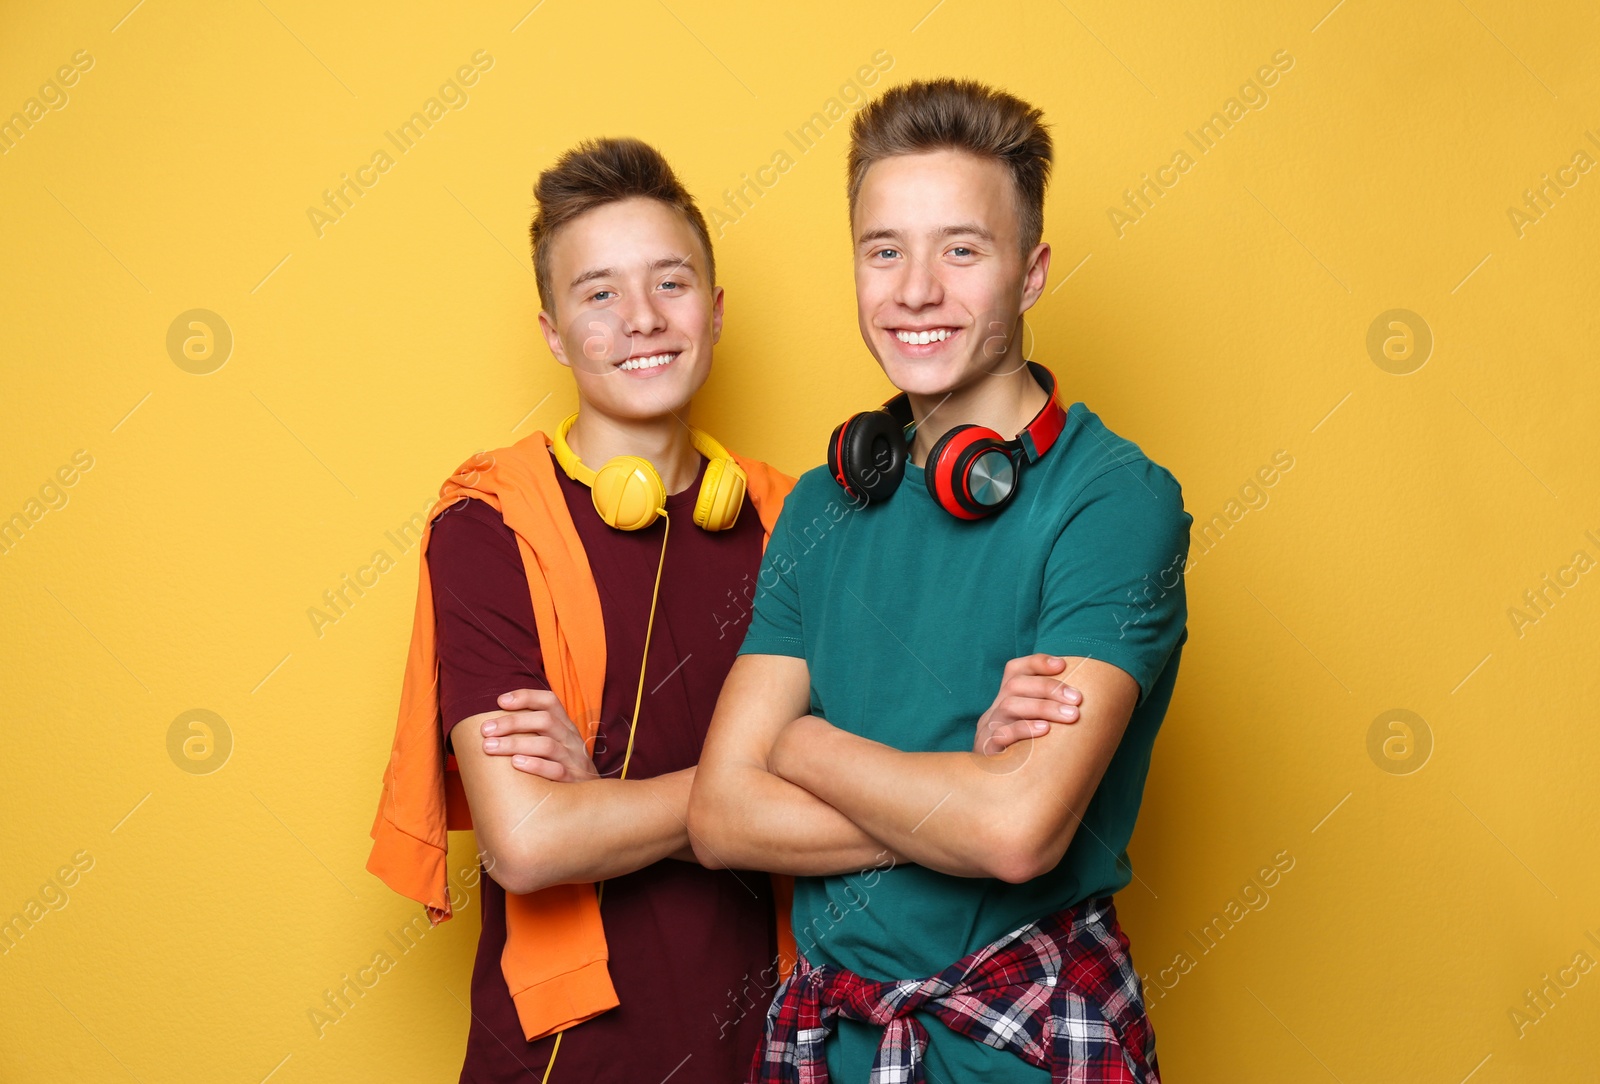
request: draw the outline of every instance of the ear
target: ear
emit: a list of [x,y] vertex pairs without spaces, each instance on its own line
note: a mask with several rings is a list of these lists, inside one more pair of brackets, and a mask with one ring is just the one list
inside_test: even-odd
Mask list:
[[565,348],[556,329],[553,317],[548,313],[541,310],[538,317],[539,325],[548,347],[555,358],[561,365],[570,368],[571,363],[566,354]]
[[1029,257],[1023,283],[1021,311],[1025,312],[1037,302],[1042,293],[1047,280],[1051,254],[1051,249],[1048,243],[1040,242],[1033,250]]
[[718,285],[714,290],[714,299],[711,313],[712,329],[712,344],[719,343],[723,324],[724,310],[724,288]]

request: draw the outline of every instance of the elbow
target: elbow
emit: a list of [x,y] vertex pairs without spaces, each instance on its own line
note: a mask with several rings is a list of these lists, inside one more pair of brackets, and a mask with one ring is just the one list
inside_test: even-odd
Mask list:
[[483,860],[486,873],[508,893],[523,895],[534,893],[559,882],[559,877],[535,856],[521,852],[514,848],[490,844],[483,847]]
[[987,876],[1010,884],[1019,885],[1027,883],[1051,871],[1059,863],[1059,858],[1052,860],[1035,852],[1016,849],[1014,853],[989,856],[985,864]]
[[1004,820],[997,827],[995,835],[988,840],[979,858],[980,867],[985,875],[1010,884],[1023,884],[1048,874],[1058,866],[1064,855],[1071,837],[1014,825],[1007,831]]
[[702,766],[696,773],[688,804],[686,827],[690,845],[698,863],[706,869],[728,869],[727,863],[718,857],[718,827],[721,822],[714,782],[707,786],[707,774]]
[[696,835],[691,835],[691,847],[698,863],[706,869],[719,870],[728,868],[727,864],[721,860],[706,841]]
[[691,799],[686,825],[689,842],[698,864],[707,869],[727,869],[726,863],[719,860],[715,849],[716,843],[707,836],[710,825],[715,824],[715,819],[702,807],[697,808],[697,803]]
[[532,879],[502,871],[503,872],[491,872],[490,876],[506,893],[514,895],[525,895],[533,893],[545,886]]

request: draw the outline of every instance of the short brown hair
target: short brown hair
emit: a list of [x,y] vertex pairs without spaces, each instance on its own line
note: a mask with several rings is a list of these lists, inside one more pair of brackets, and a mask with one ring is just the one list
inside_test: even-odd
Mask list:
[[556,164],[540,174],[534,188],[536,207],[530,232],[537,287],[543,309],[553,314],[555,309],[550,280],[550,247],[561,228],[589,210],[633,197],[653,198],[681,212],[702,242],[707,262],[706,275],[715,284],[714,252],[706,222],[695,202],[659,150],[635,138],[605,138],[585,141],[563,154]]
[[858,113],[852,124],[848,167],[848,199],[852,219],[867,170],[874,163],[888,157],[950,149],[1001,162],[1011,173],[1021,212],[1021,231],[1024,253],[1038,243],[1043,233],[1043,201],[1053,158],[1052,141],[1039,109],[1016,97],[975,81],[947,79],[910,82],[893,88]]

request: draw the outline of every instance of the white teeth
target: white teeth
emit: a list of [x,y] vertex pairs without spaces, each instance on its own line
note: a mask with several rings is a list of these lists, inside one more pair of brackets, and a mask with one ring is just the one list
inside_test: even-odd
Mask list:
[[656,367],[667,364],[677,357],[677,353],[668,353],[638,358],[630,359],[622,363],[619,368],[623,370],[633,370]]
[[896,337],[903,343],[920,345],[932,342],[941,342],[947,339],[951,333],[949,329],[936,329],[938,330],[917,332],[901,331],[896,332]]

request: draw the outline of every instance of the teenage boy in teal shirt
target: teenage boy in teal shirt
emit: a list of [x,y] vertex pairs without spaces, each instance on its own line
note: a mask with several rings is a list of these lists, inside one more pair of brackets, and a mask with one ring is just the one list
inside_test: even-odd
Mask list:
[[[897,87],[862,112],[852,127],[849,188],[859,322],[864,340],[902,397],[842,425],[830,440],[829,465],[805,473],[789,496],[764,555],[751,625],[720,697],[690,798],[689,838],[703,863],[796,874],[793,927],[803,959],[776,996],[750,1080],[816,1079],[821,1059],[834,1080],[858,1084],[875,1065],[887,1079],[930,1080],[1041,1081],[1070,1068],[1085,1080],[1158,1081],[1153,1034],[1111,896],[1132,880],[1126,849],[1187,633],[1183,580],[1190,521],[1177,480],[1080,402],[1057,399],[1050,372],[1021,358],[1021,319],[1045,289],[1051,249],[1039,239],[1052,144],[1035,107],[976,83],[943,80]],[[1058,676],[1083,692],[1079,720],[986,757],[972,752],[972,731],[1013,659],[1036,652],[1065,659]]]

